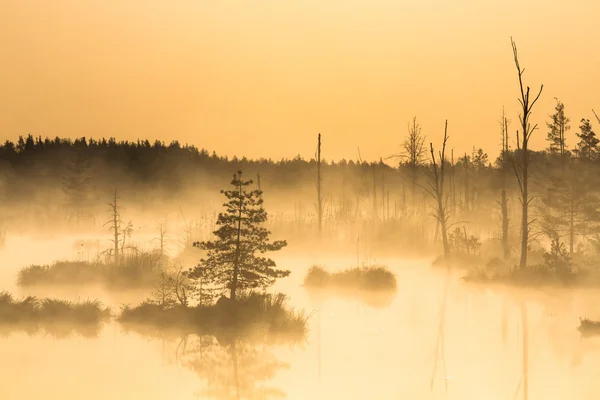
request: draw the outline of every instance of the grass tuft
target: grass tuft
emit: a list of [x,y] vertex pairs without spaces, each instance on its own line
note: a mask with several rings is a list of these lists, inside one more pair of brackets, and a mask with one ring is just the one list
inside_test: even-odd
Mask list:
[[23,330],[31,332],[37,332],[41,330],[57,336],[63,336],[75,330],[79,330],[86,336],[98,331],[101,323],[110,317],[110,310],[106,308],[97,300],[92,301],[74,302],[50,298],[40,299],[30,296],[20,300],[15,299],[9,292],[0,292],[0,329],[5,331]]
[[312,266],[309,270],[304,280],[304,286],[317,288],[334,287],[370,291],[395,291],[397,287],[397,283],[395,275],[384,266],[375,265],[371,266],[356,267],[334,273],[330,273],[320,266]]
[[580,318],[580,325],[578,329],[581,333],[581,334],[585,336],[600,335],[600,321],[595,321],[585,318]]
[[57,261],[50,265],[32,265],[22,268],[18,273],[18,285],[22,286],[47,285],[72,285],[101,284],[107,287],[152,287],[160,278],[160,259],[153,252],[139,252],[134,254],[123,256],[117,265],[109,262]]
[[304,279],[304,285],[312,294],[322,297],[326,294],[331,293],[345,297],[352,297],[359,298],[368,305],[375,307],[387,307],[391,302],[397,290],[397,283],[395,275],[384,266],[370,266],[356,267],[337,272],[331,273],[321,266],[311,266]]

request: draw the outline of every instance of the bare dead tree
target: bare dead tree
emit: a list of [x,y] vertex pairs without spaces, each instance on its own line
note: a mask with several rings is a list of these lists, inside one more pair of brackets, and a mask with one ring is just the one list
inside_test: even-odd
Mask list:
[[528,146],[532,134],[537,128],[537,124],[532,126],[529,121],[532,109],[542,93],[543,88],[542,84],[536,97],[531,102],[530,93],[530,86],[525,87],[522,78],[525,70],[520,67],[516,45],[511,36],[511,41],[514,59],[518,74],[520,93],[519,103],[521,104],[522,111],[519,117],[522,135],[517,130],[517,148],[518,152],[517,157],[513,157],[513,167],[520,191],[520,199],[522,206],[521,241],[521,253],[520,257],[519,268],[524,269],[527,265],[527,259],[529,235],[530,231],[530,222],[528,218],[528,211],[529,205],[533,198],[529,196],[529,176],[530,154]]
[[505,165],[506,161],[509,156],[508,135],[508,129],[510,122],[506,116],[503,107],[502,116],[500,123],[502,140],[501,142],[500,167],[502,186],[501,195],[501,199],[498,203],[501,209],[502,231],[502,242],[504,259],[507,260],[510,256],[509,237],[509,226],[508,203],[507,192],[506,194],[507,177]]
[[415,115],[412,121],[408,126],[408,136],[404,141],[402,145],[402,152],[399,154],[393,155],[387,158],[392,158],[399,159],[399,164],[405,166],[409,172],[409,178],[411,185],[413,201],[413,211],[416,212],[416,196],[420,169],[426,160],[426,153],[425,144],[426,136],[421,133],[421,128]]
[[594,115],[600,125],[600,116],[598,116],[598,115],[592,108],[592,113],[593,111]]
[[318,224],[318,228],[319,234],[321,234],[322,228],[322,206],[321,171],[321,135],[319,132],[318,136],[317,159],[317,204]]
[[126,248],[130,249],[137,250],[137,249],[131,246],[126,246],[126,242],[127,238],[131,238],[131,236],[133,232],[133,226],[132,221],[129,221],[121,233],[121,248],[120,253],[121,257],[125,254],[125,250]]
[[159,224],[159,236],[152,239],[152,241],[157,240],[159,241],[159,255],[161,259],[162,259],[165,254],[166,242],[167,233],[166,235],[166,229],[163,224]]
[[451,212],[452,214],[456,213],[457,208],[456,197],[456,193],[455,176],[456,166],[454,156],[454,149],[452,149],[451,152],[450,176],[451,194]]
[[173,290],[176,297],[179,302],[182,306],[187,307],[189,303],[188,300],[187,290],[189,290],[189,286],[187,278],[183,269],[183,265],[180,265],[177,270],[177,272],[173,280]]
[[445,152],[447,140],[447,119],[445,125],[442,149],[439,153],[439,166],[435,154],[433,144],[430,142],[431,165],[426,171],[429,185],[426,189],[436,202],[432,215],[436,218],[438,224],[441,229],[442,239],[445,259],[448,260],[450,251],[448,243],[447,226],[449,215],[447,208],[448,196],[446,196],[444,191],[445,177],[445,167],[447,163],[445,157]]
[[111,212],[112,219],[108,221],[103,225],[111,224],[109,230],[113,232],[113,237],[112,241],[114,246],[113,252],[114,252],[113,258],[116,265],[118,263],[119,259],[120,248],[119,248],[121,232],[121,226],[122,222],[120,218],[119,206],[118,202],[117,189],[115,188],[113,200],[109,205]]
[[464,178],[464,209],[467,213],[471,208],[470,203],[471,194],[470,187],[470,179],[469,170],[471,167],[471,160],[466,151],[463,158]]
[[372,217],[373,221],[376,221],[378,217],[378,212],[377,210],[378,208],[377,203],[378,205],[377,196],[377,191],[376,172],[376,168],[375,164],[372,165],[373,179],[373,206]]
[[381,198],[382,204],[382,220],[385,220],[386,217],[385,212],[385,182],[384,171],[382,168],[381,177],[381,194],[382,200]]
[[508,127],[511,121],[506,117],[505,110],[503,106],[501,119],[499,122],[501,126],[501,155],[502,159],[506,158],[509,152],[509,132]]

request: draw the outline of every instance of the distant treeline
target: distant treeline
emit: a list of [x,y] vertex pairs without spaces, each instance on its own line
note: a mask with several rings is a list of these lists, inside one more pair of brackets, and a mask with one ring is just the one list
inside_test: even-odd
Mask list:
[[[316,160],[298,157],[280,160],[228,157],[174,141],[169,144],[158,141],[139,140],[135,142],[111,139],[75,139],[34,137],[29,135],[15,142],[7,141],[0,147],[0,169],[3,179],[2,199],[7,210],[17,206],[33,220],[73,220],[74,213],[83,216],[86,210],[93,214],[105,213],[106,205],[117,186],[123,202],[148,207],[185,198],[182,203],[214,201],[216,212],[220,205],[219,190],[227,185],[233,173],[239,169],[259,183],[265,194],[269,210],[314,216],[316,208]],[[359,160],[321,161],[324,218],[338,220],[384,220],[416,215],[427,216],[431,199],[427,192],[426,170],[430,167],[431,159],[425,140],[415,120],[403,145],[404,150],[396,156],[369,163]],[[503,188],[510,200],[509,215],[512,224],[517,225],[520,216],[513,159],[516,151],[508,148],[508,136],[503,130],[501,155],[492,163],[483,149],[474,147],[471,154],[446,153],[447,176],[446,195],[452,220],[478,222],[469,229],[498,231],[500,225],[498,201]],[[553,184],[550,173],[566,163],[578,162],[578,176],[599,174],[600,168],[598,145],[589,121],[583,120],[577,136],[580,140],[569,153],[563,131],[557,133],[556,121],[549,122],[548,149],[530,152],[532,169],[533,194],[543,197]],[[564,109],[557,106],[557,114],[562,117]],[[322,155],[328,155],[325,147]]]

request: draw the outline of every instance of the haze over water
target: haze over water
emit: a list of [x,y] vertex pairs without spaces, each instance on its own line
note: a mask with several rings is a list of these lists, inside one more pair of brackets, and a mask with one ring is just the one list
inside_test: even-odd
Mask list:
[[[293,271],[291,277],[280,282],[273,288],[288,293],[294,306],[313,311],[307,342],[302,345],[266,346],[269,353],[288,367],[277,370],[269,385],[285,392],[287,399],[395,399],[399,398],[490,399],[511,399],[522,385],[523,351],[520,302],[525,294],[518,290],[493,291],[466,285],[453,274],[448,279],[446,313],[443,328],[444,354],[440,354],[432,390],[431,383],[446,274],[444,269],[431,269],[429,260],[376,260],[387,265],[398,275],[398,293],[390,307],[378,309],[352,299],[328,298],[321,302],[311,298],[300,285],[307,266],[317,261],[334,268],[347,268],[356,258],[332,256],[298,258],[282,255],[276,260]],[[108,399],[194,399],[194,393],[206,390],[206,383],[188,366],[178,364],[175,354],[180,339],[163,340],[125,332],[115,323],[109,323],[95,339],[76,336],[64,339],[15,332],[1,339],[0,368],[4,376],[0,397],[4,399]],[[599,313],[599,294],[591,290],[549,290],[527,295],[529,399],[596,399],[600,394],[595,373],[600,366],[600,340],[592,338],[582,340],[576,328],[579,315]],[[74,250],[68,251],[76,237],[42,242],[16,238],[9,241],[0,254],[6,261],[2,277],[4,282],[15,281],[18,267],[33,262],[48,262],[65,257],[75,257]],[[99,295],[104,302],[118,308],[119,296],[83,289],[64,297],[73,299]],[[39,248],[41,252],[22,252],[23,246]],[[271,398],[258,391],[253,399]],[[128,298],[133,304],[142,299],[140,295]],[[228,370],[224,368],[220,372],[227,378]]]

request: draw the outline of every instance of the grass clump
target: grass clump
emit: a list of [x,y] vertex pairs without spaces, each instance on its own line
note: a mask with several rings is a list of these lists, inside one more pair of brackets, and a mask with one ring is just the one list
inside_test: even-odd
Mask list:
[[32,265],[22,268],[18,273],[18,285],[23,286],[46,285],[55,286],[62,285],[66,286],[73,285],[98,284],[108,287],[150,287],[156,283],[160,274],[160,259],[152,252],[139,252],[134,254],[123,256],[118,264],[111,263],[107,260],[103,261],[99,260],[93,262],[79,261],[57,261],[50,265]]
[[318,292],[322,295],[326,293],[332,293],[349,297],[358,297],[366,303],[375,307],[384,307],[389,305],[397,289],[397,283],[395,275],[384,266],[374,265],[376,266],[368,266],[356,267],[337,272],[331,273],[321,266],[312,266],[308,272],[304,279],[304,286],[314,294]]
[[395,291],[397,287],[396,276],[384,266],[370,266],[356,267],[334,273],[330,273],[321,266],[312,266],[305,277],[303,286],[316,288],[335,287],[369,291]]
[[307,331],[308,316],[302,311],[296,311],[287,305],[288,297],[280,293],[273,294],[250,292],[240,294],[234,302],[223,296],[215,303],[208,305],[186,306],[179,304],[162,304],[153,300],[147,300],[135,307],[125,306],[118,318],[119,322],[130,329],[147,333],[159,331],[174,331],[178,333],[212,334],[217,335],[224,331],[240,333],[256,333],[270,335],[284,335],[298,337],[304,337]]
[[20,300],[16,299],[8,292],[0,292],[0,328],[6,331],[23,330],[31,332],[43,331],[58,336],[68,336],[71,332],[76,331],[86,336],[92,336],[99,331],[101,323],[110,317],[110,310],[106,308],[97,300],[89,300],[81,302],[74,302],[50,298],[40,299],[30,296]]
[[582,335],[587,336],[596,335],[600,335],[600,321],[596,321],[585,318],[580,318],[580,325],[578,328]]

